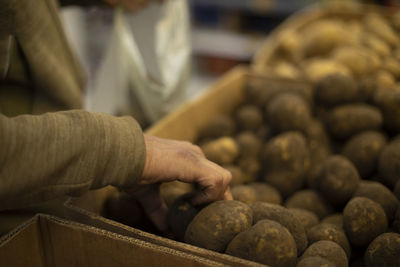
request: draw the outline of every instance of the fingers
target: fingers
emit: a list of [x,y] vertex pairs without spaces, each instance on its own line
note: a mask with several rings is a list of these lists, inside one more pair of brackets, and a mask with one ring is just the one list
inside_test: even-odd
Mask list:
[[205,178],[199,180],[198,183],[200,186],[200,192],[197,193],[192,200],[192,205],[198,205],[207,203],[218,200],[231,200],[233,199],[229,188],[229,184],[232,178],[231,173],[219,166],[211,162],[207,161],[207,163],[212,170],[209,176],[205,176]]
[[159,230],[162,232],[166,232],[168,227],[167,226],[166,215],[167,217],[167,207],[164,201],[161,197],[159,191],[159,184],[153,185],[144,186],[139,189],[136,189],[133,194],[135,198],[139,201],[145,212],[148,217],[157,228]]

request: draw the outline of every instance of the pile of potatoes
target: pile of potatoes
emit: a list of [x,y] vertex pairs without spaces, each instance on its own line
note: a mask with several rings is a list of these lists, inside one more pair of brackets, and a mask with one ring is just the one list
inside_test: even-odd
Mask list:
[[[289,78],[310,80],[314,82],[330,74],[337,73],[358,78],[368,77],[376,81],[379,86],[398,86],[398,79],[400,75],[400,17],[400,13],[386,14],[365,10],[361,7],[353,7],[348,13],[358,14],[353,16],[332,16],[327,10],[326,15],[314,21],[306,23],[296,29],[290,28],[282,29],[278,34],[277,45],[274,49],[273,55],[263,67],[268,74]],[[338,13],[346,14],[345,6]],[[319,10],[317,12],[325,12]]]
[[[190,203],[190,194],[177,193],[170,201],[169,224],[176,239],[204,248],[273,266],[400,266],[400,139],[397,135],[400,129],[392,113],[400,114],[400,93],[396,88],[379,86],[375,83],[369,84],[368,96],[365,92],[365,84],[360,80],[337,72],[320,79],[311,85],[304,83],[290,83],[272,84],[249,81],[245,89],[245,100],[230,114],[212,118],[208,126],[199,133],[198,143],[207,157],[232,172],[231,191],[235,201],[219,201],[204,207],[193,207]],[[176,183],[173,188],[181,188]]]

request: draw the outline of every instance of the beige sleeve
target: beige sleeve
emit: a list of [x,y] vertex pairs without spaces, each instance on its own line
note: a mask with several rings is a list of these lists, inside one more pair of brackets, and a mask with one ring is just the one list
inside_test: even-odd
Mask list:
[[128,187],[137,183],[141,176],[145,160],[145,145],[142,131],[134,119],[127,117],[115,117],[100,113],[91,113],[84,111],[75,110],[66,112],[48,113],[40,116],[26,115],[10,118],[0,115],[0,210],[16,208],[32,203],[50,199],[65,195],[77,196],[90,189],[100,188],[109,185],[121,187]]

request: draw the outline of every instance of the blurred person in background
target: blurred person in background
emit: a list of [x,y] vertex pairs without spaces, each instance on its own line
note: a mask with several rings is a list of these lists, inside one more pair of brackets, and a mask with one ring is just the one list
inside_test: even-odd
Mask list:
[[[80,67],[68,46],[58,14],[59,8],[57,0],[2,0],[0,20],[0,69],[2,77],[0,87],[0,211],[0,233],[4,233],[19,223],[38,212],[48,213],[63,216],[63,202],[66,196],[78,196],[89,190],[111,185],[115,186],[135,196],[142,205],[150,218],[161,231],[166,230],[165,217],[166,207],[159,195],[158,185],[162,182],[177,180],[199,184],[200,189],[193,199],[194,205],[221,199],[232,199],[229,191],[230,173],[206,159],[199,148],[189,143],[158,138],[144,134],[136,121],[130,117],[115,117],[102,113],[93,113],[82,110],[82,92],[85,82]],[[105,0],[110,5],[121,5],[132,13],[152,1],[143,0]],[[60,1],[61,5],[66,4],[104,4],[100,1]],[[50,201],[40,205],[33,204]]]

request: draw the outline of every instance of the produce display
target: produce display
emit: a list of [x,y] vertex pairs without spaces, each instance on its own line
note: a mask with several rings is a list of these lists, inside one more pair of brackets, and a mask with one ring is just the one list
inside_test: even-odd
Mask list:
[[400,16],[384,16],[375,12],[366,12],[356,17],[349,16],[321,18],[294,31],[287,31],[267,69],[272,75],[308,81],[290,85],[247,82],[244,89],[244,100],[230,113],[211,117],[207,126],[199,132],[197,142],[207,158],[224,167],[232,173],[231,190],[235,201],[219,201],[200,207],[190,205],[190,194],[195,187],[176,182],[161,185],[161,193],[169,207],[168,221],[172,238],[200,247],[273,266],[295,267],[314,266],[400,266],[400,138],[400,83]]

